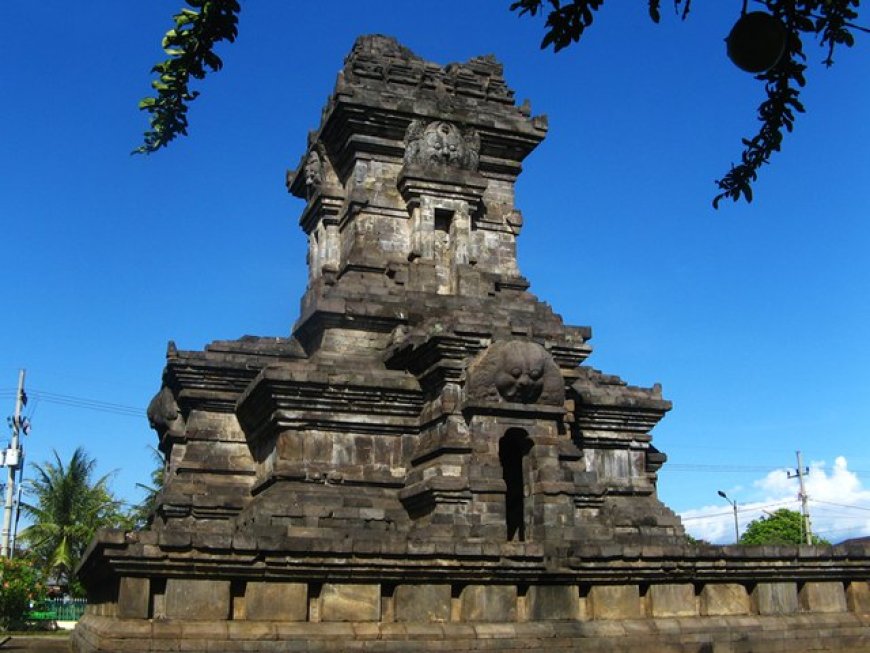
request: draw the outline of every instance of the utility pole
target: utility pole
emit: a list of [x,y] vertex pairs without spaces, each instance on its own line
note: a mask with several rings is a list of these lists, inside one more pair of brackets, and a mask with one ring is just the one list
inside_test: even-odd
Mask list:
[[719,490],[718,495],[727,501],[732,505],[734,518],[735,544],[739,544],[739,532],[738,509],[737,501],[735,500],[732,501],[723,491]]
[[18,387],[16,395],[15,410],[13,418],[11,419],[12,435],[10,446],[6,452],[5,463],[7,470],[7,477],[3,524],[2,531],[0,531],[0,557],[10,558],[12,553],[10,544],[13,513],[15,501],[15,478],[17,470],[22,465],[21,448],[19,442],[19,434],[23,426],[22,409],[27,400],[24,390],[25,369],[20,369],[19,374]]
[[10,553],[10,558],[14,557],[15,553],[16,544],[18,536],[18,529],[21,513],[21,504],[23,485],[23,469],[19,475],[19,480],[17,488],[17,496],[15,504],[14,524],[12,529]]
[[798,478],[799,482],[799,498],[801,502],[801,509],[803,521],[803,528],[806,544],[812,545],[812,537],[811,522],[808,505],[808,496],[805,489],[804,474],[808,474],[809,469],[803,466],[802,462],[801,451],[796,451],[797,463],[797,467],[794,473],[788,472],[788,479]]

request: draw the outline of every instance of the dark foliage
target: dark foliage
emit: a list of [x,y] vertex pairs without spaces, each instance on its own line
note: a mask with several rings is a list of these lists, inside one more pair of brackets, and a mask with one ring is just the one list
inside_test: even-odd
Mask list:
[[217,71],[222,68],[222,61],[214,52],[215,45],[222,40],[233,42],[237,35],[238,15],[241,7],[236,0],[187,0],[188,8],[181,9],[174,17],[175,26],[166,33],[161,45],[169,57],[151,69],[160,76],[150,84],[157,92],[156,97],[148,97],[139,102],[139,108],[151,114],[150,121],[151,130],[145,133],[143,145],[136,149],[135,153],[150,153],[164,147],[178,135],[186,135],[188,123],[187,116],[188,104],[200,94],[189,89],[190,78],[203,80],[208,70]]
[[[835,47],[839,45],[850,47],[854,44],[853,30],[867,31],[851,22],[857,19],[860,0],[757,0],[767,11],[785,25],[788,33],[785,54],[773,68],[755,77],[764,84],[767,99],[758,108],[758,118],[762,125],[755,137],[742,139],[744,150],[739,164],[733,165],[726,175],[715,182],[720,191],[712,201],[716,209],[722,199],[738,200],[742,197],[748,201],[752,201],[752,183],[756,181],[759,168],[768,162],[773,153],[780,150],[785,131],[792,131],[796,114],[805,111],[798,98],[799,89],[805,85],[804,72],[806,68],[802,36],[809,35],[817,36],[822,46],[827,48],[827,55],[823,62],[827,67],[832,64]],[[601,8],[604,0],[573,0],[564,3],[560,0],[516,0],[510,6],[511,10],[534,16],[544,12],[545,1],[549,4],[542,47],[552,46],[556,52],[578,40],[593,21],[593,12]],[[675,11],[684,19],[689,15],[692,0],[673,0]],[[660,21],[660,0],[648,0],[649,15],[655,23]],[[746,13],[746,0],[742,10]]]
[[[803,37],[813,35],[827,51],[823,64],[831,66],[836,45],[854,45],[853,30],[868,31],[855,25],[861,0],[755,0],[785,26],[788,34],[785,54],[773,68],[755,77],[763,84],[767,96],[758,109],[759,131],[754,137],[742,139],[744,149],[739,163],[735,165],[716,183],[720,192],[712,199],[715,208],[724,199],[752,201],[752,185],[757,179],[758,171],[781,146],[785,132],[792,132],[796,113],[805,112],[799,100],[799,90],[805,83],[806,56],[803,51]],[[240,6],[238,0],[187,0],[188,6],[174,16],[175,26],[165,34],[162,45],[169,57],[151,70],[160,76],[151,83],[158,95],[143,99],[138,106],[150,114],[151,130],[145,133],[144,144],[134,151],[149,153],[165,146],[179,134],[187,135],[187,104],[199,95],[189,88],[190,78],[203,79],[208,70],[217,71],[222,67],[222,61],[214,52],[214,45],[223,40],[232,42],[236,38]],[[521,15],[546,14],[545,33],[541,43],[542,48],[552,47],[557,52],[578,41],[593,22],[595,14],[604,5],[604,0],[515,0],[509,7]],[[674,11],[684,20],[691,11],[691,0],[672,0]],[[657,23],[661,18],[661,0],[646,0],[649,17]],[[746,14],[747,0],[743,0],[742,12]]]

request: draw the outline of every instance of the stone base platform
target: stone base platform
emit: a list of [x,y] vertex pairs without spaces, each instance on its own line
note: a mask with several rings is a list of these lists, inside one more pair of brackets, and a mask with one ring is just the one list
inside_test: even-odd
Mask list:
[[[169,550],[157,569],[174,571],[174,575],[144,577],[149,557],[126,556],[130,543],[103,552],[119,575],[102,577],[71,639],[75,653],[186,651],[277,653],[287,651],[315,653],[364,651],[378,653],[425,651],[630,651],[717,652],[870,651],[870,556],[864,547],[699,547],[628,549],[581,549],[564,558],[570,566],[548,571],[527,542],[526,558],[444,557],[407,555],[401,559],[371,558],[358,553],[331,559],[285,551],[260,563],[224,552],[213,561],[205,550],[196,550],[197,567],[177,565]],[[362,567],[366,562],[381,573],[379,577]]]
[[595,622],[557,621],[548,622],[459,624],[453,623],[319,623],[143,620],[121,620],[87,614],[80,622],[72,642],[73,651],[146,653],[158,651],[219,652],[236,653],[240,651],[325,653],[360,651],[382,653],[404,653],[412,651],[496,651],[507,653],[545,650],[549,653],[626,651],[708,653],[827,651],[870,651],[870,615],[834,614],[666,618]]

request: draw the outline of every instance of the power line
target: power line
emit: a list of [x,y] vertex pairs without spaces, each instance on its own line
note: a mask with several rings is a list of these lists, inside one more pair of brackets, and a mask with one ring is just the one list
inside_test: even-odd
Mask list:
[[823,518],[828,521],[841,522],[845,520],[851,523],[852,522],[863,524],[867,524],[870,520],[859,514],[835,511],[825,508],[817,508],[814,512],[814,516]]
[[51,403],[65,406],[134,417],[145,417],[145,411],[141,408],[121,404],[57,393],[36,389],[32,389],[28,392],[35,398],[47,403]]
[[[746,506],[745,504],[737,510],[740,513],[747,513],[751,512],[762,511],[766,508],[774,507],[789,504],[794,502],[794,500],[782,500],[766,504]],[[732,511],[719,513],[698,515],[687,517],[681,517],[681,521],[689,521],[703,519],[709,519],[733,515]]]
[[822,533],[829,534],[827,533],[843,532],[854,531],[859,530],[866,525],[862,523],[862,524],[854,526],[846,527],[842,527],[833,529],[829,529],[817,530],[816,534]]
[[[28,391],[28,397],[41,397],[43,400],[56,403],[61,402],[66,402],[86,404],[109,410],[120,410],[141,413],[145,412],[141,408],[133,406],[77,396],[30,388]],[[9,396],[13,397],[16,396],[16,391],[3,388],[0,392],[0,397]]]
[[681,521],[685,522],[688,521],[703,519],[710,519],[729,516],[733,513],[730,511],[724,512],[711,514],[699,515],[687,517],[681,517]]
[[825,501],[814,499],[810,499],[811,502],[816,503],[830,505],[839,507],[865,511],[870,511],[870,507],[867,507],[851,505]]
[[[682,472],[727,473],[766,473],[787,471],[786,467],[765,466],[729,465],[701,464],[685,463],[667,463],[666,467],[662,468],[667,471]],[[847,469],[847,472],[858,475],[870,475],[870,470]],[[820,468],[825,471],[825,467]]]
[[781,468],[772,468],[768,466],[719,465],[682,463],[667,463],[667,470],[671,471],[690,472],[743,473],[768,473],[772,471],[780,471]]
[[56,393],[39,389],[31,388],[31,394],[38,394],[46,398],[83,402],[102,405],[103,406],[129,410],[140,410],[139,408],[122,404],[107,402],[100,400],[84,398],[71,395]]

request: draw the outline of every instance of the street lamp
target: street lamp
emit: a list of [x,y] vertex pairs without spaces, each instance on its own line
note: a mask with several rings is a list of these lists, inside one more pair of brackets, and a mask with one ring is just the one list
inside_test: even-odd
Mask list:
[[727,501],[732,505],[734,517],[735,544],[739,543],[738,511],[737,502],[730,499],[723,491],[719,490],[718,495]]

